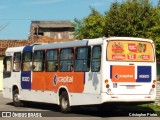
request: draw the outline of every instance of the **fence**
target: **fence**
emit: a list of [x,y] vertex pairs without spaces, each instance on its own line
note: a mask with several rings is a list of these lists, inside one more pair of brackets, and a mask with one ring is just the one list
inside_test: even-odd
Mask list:
[[157,81],[157,88],[156,95],[157,93],[156,98],[156,99],[155,103],[160,106],[160,81]]

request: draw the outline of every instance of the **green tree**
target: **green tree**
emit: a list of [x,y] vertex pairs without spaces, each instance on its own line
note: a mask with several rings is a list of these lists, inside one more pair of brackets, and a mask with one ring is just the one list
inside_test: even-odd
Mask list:
[[121,3],[116,2],[112,4],[109,11],[107,12],[106,13],[106,27],[105,32],[106,36],[128,36],[139,37],[143,37],[148,38],[151,33],[150,29],[151,28],[155,26],[157,21],[156,19],[157,17],[157,11],[155,14],[155,8],[150,4],[148,0],[128,0],[124,2],[120,4]]
[[104,16],[102,15],[97,11],[93,8],[91,8],[91,13],[85,18],[81,20],[75,19],[76,33],[77,37],[81,39],[86,38],[93,38],[105,36],[107,37],[112,36],[121,36],[136,37],[149,38],[154,40],[156,47],[156,52],[158,57],[160,57],[160,6],[160,0],[159,1],[157,6],[152,6],[152,4],[148,1],[150,0],[124,0],[124,1],[120,3],[116,1],[110,6],[110,10],[106,12]]
[[156,45],[156,50],[157,56],[160,56],[160,13],[160,9],[158,4],[158,7],[153,7],[149,2],[149,0],[127,0],[121,3],[116,2],[112,4],[109,11],[107,12],[106,13],[106,19],[105,36],[123,36],[138,37],[149,38],[153,39]]
[[151,33],[150,38],[153,39],[156,46],[156,51],[157,59],[160,60],[160,11],[160,7],[157,7],[157,10],[155,7],[155,11],[158,13],[159,13],[157,16],[156,21],[157,19],[157,24],[150,29]]
[[90,7],[91,11],[91,12],[87,17],[82,20],[75,19],[74,22],[76,30],[76,34],[79,39],[88,38],[95,38],[99,37],[104,36],[105,21],[104,16],[99,13],[98,11],[93,8]]
[[158,9],[160,9],[160,0],[158,2]]

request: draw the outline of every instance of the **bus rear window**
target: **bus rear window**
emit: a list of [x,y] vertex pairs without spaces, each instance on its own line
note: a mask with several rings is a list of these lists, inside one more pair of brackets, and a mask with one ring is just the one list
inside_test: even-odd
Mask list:
[[140,62],[150,62],[154,61],[154,57],[152,44],[150,42],[138,41],[126,41],[120,40],[122,41],[116,40],[118,41],[114,40],[116,41],[109,41],[107,49],[107,60],[112,61],[126,61],[131,62],[129,61]]

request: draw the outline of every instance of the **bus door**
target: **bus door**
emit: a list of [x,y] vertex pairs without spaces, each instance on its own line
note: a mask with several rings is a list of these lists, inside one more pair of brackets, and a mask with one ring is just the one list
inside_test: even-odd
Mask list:
[[22,65],[21,80],[21,88],[24,89],[31,89],[31,82],[32,76],[31,78],[32,64],[32,52],[33,46],[28,46],[24,47],[22,55]]

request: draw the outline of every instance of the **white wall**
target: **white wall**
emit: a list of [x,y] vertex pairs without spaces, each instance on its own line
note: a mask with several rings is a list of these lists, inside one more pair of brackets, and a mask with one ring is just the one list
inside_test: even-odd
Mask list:
[[1,92],[3,88],[2,84],[3,86],[3,57],[0,57],[0,90]]

